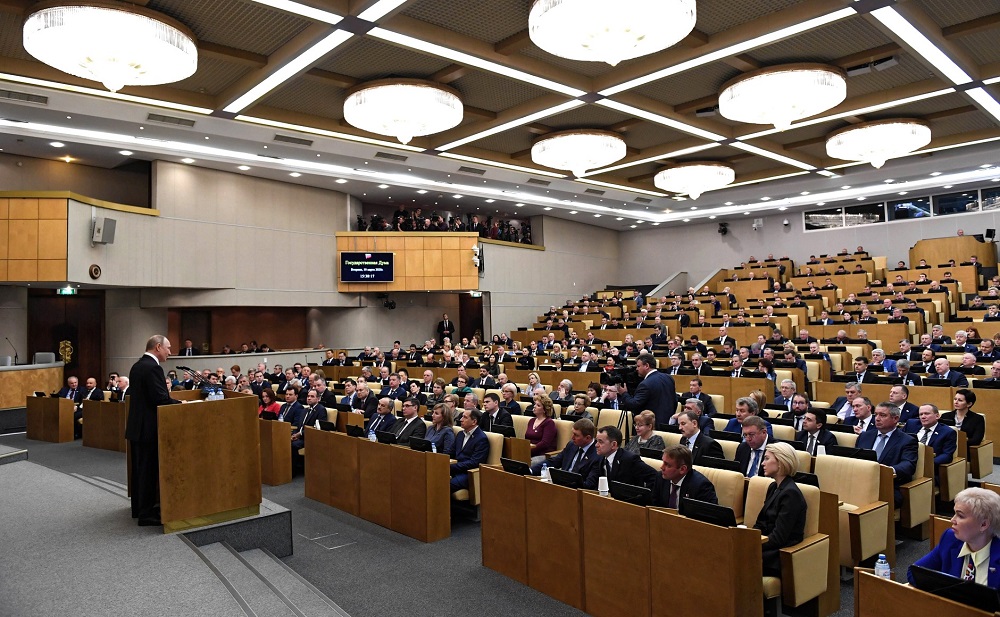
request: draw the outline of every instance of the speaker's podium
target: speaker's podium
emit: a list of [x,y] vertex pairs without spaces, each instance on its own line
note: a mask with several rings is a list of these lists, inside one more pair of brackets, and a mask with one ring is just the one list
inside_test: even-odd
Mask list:
[[122,452],[126,451],[125,431],[127,418],[128,402],[123,403],[104,401],[85,400],[82,405],[83,441],[83,446]]
[[65,398],[43,397],[26,397],[26,427],[28,439],[60,443],[70,442],[74,440],[73,419],[75,405],[73,401]]
[[199,391],[171,392],[173,398],[181,400],[202,400],[196,403],[160,406],[158,412],[159,482],[161,518],[165,534],[259,514],[262,501],[260,455],[260,437],[257,414],[259,401],[256,396],[225,391],[225,400],[203,401]]

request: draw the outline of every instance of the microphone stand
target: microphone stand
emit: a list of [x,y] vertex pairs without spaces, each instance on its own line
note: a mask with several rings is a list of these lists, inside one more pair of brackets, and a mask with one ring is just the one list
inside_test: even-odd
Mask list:
[[5,336],[5,339],[14,351],[14,365],[17,365],[19,360],[18,355],[16,348],[13,344],[8,337]]

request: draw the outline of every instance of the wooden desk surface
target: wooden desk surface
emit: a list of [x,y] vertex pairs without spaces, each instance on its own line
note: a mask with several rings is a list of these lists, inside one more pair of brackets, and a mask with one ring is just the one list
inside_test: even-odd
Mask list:
[[[586,612],[597,617],[618,617],[624,615],[639,617],[649,617],[651,610],[650,588],[652,583],[650,565],[650,547],[647,508],[601,496],[593,491],[582,491],[582,520],[584,532],[584,584]],[[614,573],[613,584],[609,584],[612,580],[609,573]]]
[[32,396],[35,391],[42,391],[46,393],[57,392],[64,384],[64,374],[63,363],[39,365],[23,365],[7,367],[0,367],[0,410],[4,409],[19,408],[25,405],[25,399]]
[[581,491],[542,482],[536,479],[527,479],[526,484],[526,511],[532,513],[526,532],[528,575],[529,586],[573,607],[585,610],[583,567],[583,554],[581,504]]
[[529,480],[522,476],[504,472],[499,466],[480,466],[481,500],[480,506],[483,565],[523,584],[528,585],[527,532],[527,519],[526,484]]

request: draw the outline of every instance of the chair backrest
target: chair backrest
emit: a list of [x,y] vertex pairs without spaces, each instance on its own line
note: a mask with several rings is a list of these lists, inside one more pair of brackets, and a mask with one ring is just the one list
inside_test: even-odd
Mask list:
[[821,490],[837,494],[839,500],[857,506],[861,506],[875,502],[879,500],[880,465],[876,462],[837,456],[817,456],[814,465],[814,473],[818,476]]
[[804,530],[804,537],[809,537],[820,532],[819,531],[821,492],[819,488],[814,486],[798,483],[797,485],[803,495],[807,506],[805,527]]
[[796,432],[793,426],[774,424],[772,424],[772,430],[775,438],[790,441],[795,439]]
[[517,401],[517,402],[521,409],[522,413],[522,414],[527,410],[529,406],[533,405],[534,404],[526,401]]
[[632,414],[624,410],[602,409],[599,415],[595,416],[597,420],[595,423],[598,428],[610,425],[618,427],[624,435],[634,435],[632,419]]
[[723,431],[728,424],[729,420],[721,418],[711,418],[714,425],[714,429],[718,431]]
[[55,363],[56,360],[56,356],[54,352],[36,352],[33,357],[33,364],[48,364]]
[[713,404],[719,413],[730,413],[726,405],[726,400],[724,395],[718,394],[710,394]]
[[572,429],[574,423],[567,420],[554,419],[557,431],[557,450],[562,450],[570,441],[572,437]]
[[826,418],[825,423],[828,424],[839,424],[842,420],[835,414],[826,414]]
[[762,476],[755,476],[748,479],[746,490],[746,500],[744,518],[744,523],[748,528],[754,526],[765,501],[767,490],[773,482],[773,479]]
[[725,459],[735,460],[737,448],[741,442],[726,440],[716,440],[722,447]]
[[848,447],[856,447],[857,435],[853,433],[846,433],[837,431],[832,433],[837,439],[838,445]]
[[718,499],[720,505],[732,508],[738,519],[744,516],[744,502],[745,478],[740,472],[704,467],[695,465],[695,469],[707,477],[714,485]]
[[488,432],[486,433],[490,446],[490,451],[486,463],[490,465],[499,465],[503,450],[503,435],[498,433]]
[[649,466],[658,472],[660,472],[662,464],[662,459],[657,459],[645,457],[641,457],[641,460]]
[[807,452],[803,450],[795,450],[795,453],[798,460],[798,472],[803,472],[812,473],[813,457]]
[[485,396],[486,390],[482,388],[477,387],[475,388],[471,388],[472,392],[476,395],[479,401],[482,402]]
[[0,366],[12,366],[12,357],[8,355],[9,356],[0,356]]
[[664,441],[667,447],[680,444],[680,441],[683,436],[679,433],[673,433],[658,431],[654,431],[654,434],[659,435]]
[[527,425],[531,418],[523,415],[513,415],[512,418],[516,437],[523,439],[525,434]]

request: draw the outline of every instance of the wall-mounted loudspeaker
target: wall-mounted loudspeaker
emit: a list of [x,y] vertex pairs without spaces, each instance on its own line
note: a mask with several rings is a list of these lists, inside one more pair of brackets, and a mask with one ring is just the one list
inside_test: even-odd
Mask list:
[[93,223],[92,242],[98,244],[113,244],[115,236],[116,224],[116,220],[111,218],[99,217],[95,217]]

